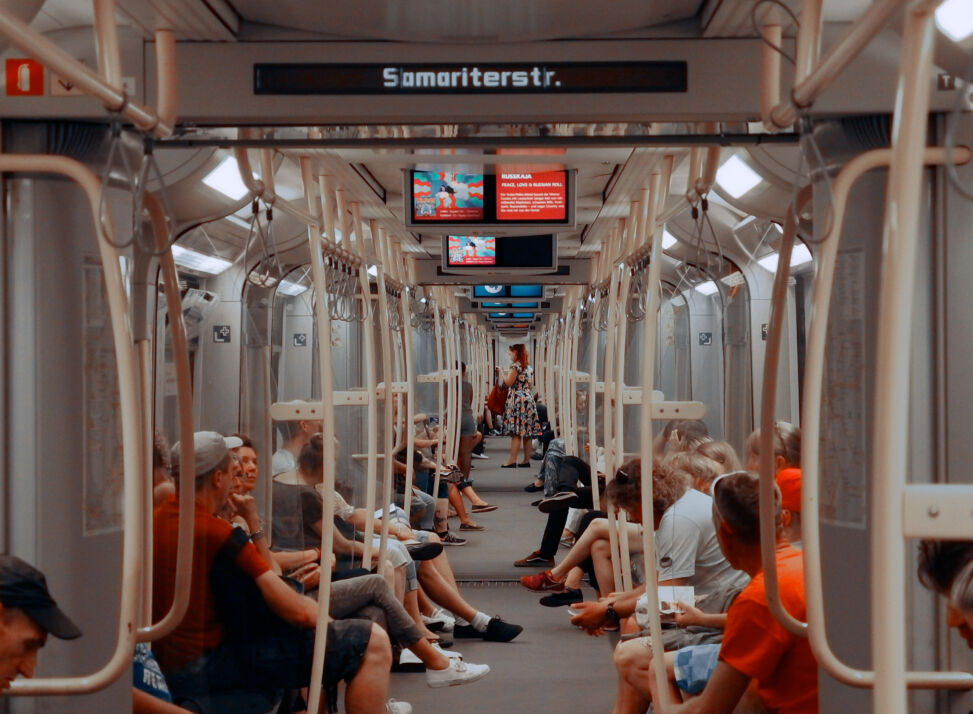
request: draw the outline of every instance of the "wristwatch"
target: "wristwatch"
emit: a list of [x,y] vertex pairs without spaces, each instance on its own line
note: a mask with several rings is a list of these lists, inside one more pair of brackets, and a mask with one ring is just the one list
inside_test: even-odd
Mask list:
[[605,614],[608,619],[615,623],[618,623],[620,619],[619,615],[616,613],[613,602],[608,602]]

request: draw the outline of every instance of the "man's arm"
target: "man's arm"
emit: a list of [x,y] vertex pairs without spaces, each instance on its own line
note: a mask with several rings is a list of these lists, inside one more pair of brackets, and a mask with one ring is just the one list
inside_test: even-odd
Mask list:
[[[749,677],[720,660],[702,694],[683,703],[665,708],[666,714],[732,714],[737,704],[745,692],[751,681]],[[658,701],[658,694],[654,673],[649,679],[654,701]]]
[[315,601],[296,592],[270,570],[256,578],[256,583],[264,600],[273,612],[290,624],[300,627],[311,628],[317,624],[318,607]]
[[[610,602],[618,618],[630,617],[634,614],[638,598],[645,592],[645,586],[641,585],[626,593],[614,594],[596,601],[578,603],[571,607],[579,614],[571,618],[571,623],[584,629],[590,634],[596,635],[600,634],[605,626],[609,624],[608,607]],[[686,584],[688,578],[678,578],[659,582],[658,586],[677,586]]]

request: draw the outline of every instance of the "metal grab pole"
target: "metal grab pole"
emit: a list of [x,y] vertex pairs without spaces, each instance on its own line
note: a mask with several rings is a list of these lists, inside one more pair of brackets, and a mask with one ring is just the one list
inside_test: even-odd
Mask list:
[[[574,326],[572,333],[571,382],[571,411],[572,415],[571,426],[572,431],[570,436],[571,444],[570,454],[577,456],[579,452],[578,436],[579,426],[579,420],[577,400],[578,388],[579,350],[581,335],[582,307],[580,303],[576,310]],[[597,478],[592,481],[593,490],[597,491]]]
[[768,606],[775,619],[792,634],[802,637],[806,636],[807,623],[798,620],[785,609],[780,597],[776,559],[777,541],[774,508],[775,503],[774,438],[776,433],[774,415],[784,314],[787,306],[787,291],[790,272],[790,261],[797,230],[797,216],[811,197],[812,188],[808,186],[803,189],[787,212],[772,291],[771,310],[765,353],[761,402],[759,455],[759,510],[762,565]]
[[436,468],[433,490],[433,495],[438,499],[440,481],[444,460],[443,426],[445,403],[445,389],[444,380],[448,379],[444,362],[441,319],[439,305],[433,305],[434,313],[434,336],[436,345],[437,371],[437,402],[439,423],[437,431]]
[[873,712],[884,714],[907,714],[906,660],[905,549],[902,506],[909,452],[909,401],[913,302],[920,207],[930,92],[929,83],[935,34],[932,9],[912,9],[906,14],[898,86],[891,141],[893,152],[888,178],[878,316],[874,407],[875,419],[872,452],[873,483],[871,548],[872,564],[872,656],[875,669]]
[[[662,261],[661,234],[652,224],[649,228],[653,237],[648,284],[648,296],[644,324],[642,351],[642,387],[640,425],[641,491],[643,522],[642,532],[645,569],[645,592],[648,606],[651,640],[656,643],[662,643],[662,634],[658,592],[658,578],[654,531],[652,527],[653,520],[653,485],[652,472],[654,460],[653,445],[653,396],[656,356],[656,335],[660,305],[661,267]],[[663,714],[671,703],[664,656],[654,656],[652,660],[652,674],[655,678],[657,698],[653,705]],[[650,194],[652,202],[659,201],[661,178],[659,174],[650,175]]]
[[95,40],[98,70],[107,84],[115,88],[123,88],[122,65],[117,26],[115,20],[115,0],[93,0]]
[[140,380],[140,389],[142,413],[140,431],[142,436],[141,453],[141,471],[146,484],[143,490],[142,506],[143,532],[141,557],[143,566],[141,591],[140,619],[140,628],[151,624],[152,616],[153,586],[153,533],[152,529],[154,505],[153,483],[154,479],[153,453],[154,437],[153,401],[151,397],[153,393],[153,362],[151,354],[152,343],[151,339],[140,339],[135,342]]
[[[188,345],[182,311],[178,276],[171,250],[166,250],[159,257],[166,298],[177,392],[180,456],[180,481],[183,486],[195,480],[193,402],[192,378],[188,352]],[[193,559],[195,493],[193,488],[180,487],[176,566],[173,600],[169,611],[159,622],[138,629],[136,636],[138,642],[155,641],[170,634],[182,621],[188,609]],[[164,250],[168,244],[167,216],[159,200],[152,193],[145,193],[144,204],[149,215],[157,250]]]
[[[613,426],[613,400],[616,396],[614,388],[614,355],[616,347],[617,323],[617,296],[619,273],[617,269],[611,272],[609,295],[609,315],[604,362],[603,425],[604,433],[606,477],[612,479],[619,465],[616,454]],[[623,591],[622,568],[619,545],[619,539],[615,509],[606,503],[605,510],[607,514],[610,550],[615,591]]]
[[261,362],[263,370],[264,388],[264,434],[265,452],[263,457],[260,461],[264,482],[264,493],[265,511],[263,520],[268,547],[273,547],[273,472],[272,463],[274,426],[270,414],[270,407],[273,402],[273,396],[271,388],[272,378],[272,346],[268,344],[261,347]]
[[[415,430],[414,426],[415,404],[415,388],[416,376],[413,328],[411,322],[411,289],[407,287],[405,293],[400,302],[400,309],[403,328],[403,338],[405,357],[407,392],[405,422],[406,449],[407,453],[405,461],[406,465],[404,502],[403,508],[406,514],[411,514],[412,487],[414,480],[414,468],[413,455],[415,448]],[[402,416],[400,411],[400,421]]]
[[[365,541],[363,545],[363,568],[371,570],[372,556],[372,538],[377,476],[378,435],[377,384],[375,361],[374,325],[371,306],[371,294],[367,263],[364,252],[363,228],[360,213],[356,212],[357,243],[363,260],[359,268],[359,282],[362,293],[362,301],[364,317],[362,327],[365,352],[364,366],[365,370],[365,386],[368,397],[367,406],[367,448]],[[384,467],[388,468],[392,465],[386,460]],[[357,203],[352,205],[357,209]]]
[[[615,376],[613,391],[615,413],[613,422],[615,441],[618,446],[616,453],[615,468],[619,468],[624,461],[624,404],[625,382],[624,377],[627,330],[627,312],[626,308],[631,281],[631,270],[628,265],[622,265],[619,289],[618,314],[616,327]],[[621,549],[621,572],[624,590],[629,592],[632,588],[631,560],[628,529],[626,525],[626,519],[623,512],[620,521],[622,527],[619,533]]]
[[388,306],[388,294],[386,290],[385,273],[382,264],[377,264],[379,322],[382,354],[382,364],[384,383],[384,439],[383,450],[385,454],[383,481],[382,523],[380,539],[380,571],[384,576],[389,572],[390,564],[388,559],[385,555],[388,541],[389,527],[389,513],[392,496],[392,487],[393,417],[393,382],[391,346]]
[[601,510],[599,482],[597,476],[597,466],[598,460],[597,449],[596,406],[597,394],[596,390],[597,372],[598,332],[595,323],[595,314],[600,296],[597,291],[590,309],[591,317],[589,324],[589,366],[587,432],[589,461],[593,475],[592,501],[595,510]]
[[102,668],[89,675],[12,681],[9,691],[11,695],[62,695],[90,693],[105,688],[129,671],[134,651],[140,599],[139,588],[141,584],[142,512],[144,480],[142,476],[139,393],[140,381],[128,310],[128,300],[119,264],[114,227],[109,211],[102,215],[101,204],[103,186],[99,178],[80,162],[66,157],[28,154],[0,156],[0,172],[22,172],[64,175],[79,185],[88,201],[103,271],[113,338],[118,379],[123,453],[123,538],[121,592],[116,642],[111,657]]
[[[819,491],[821,409],[827,335],[827,319],[832,296],[835,268],[846,206],[851,188],[860,177],[869,171],[890,164],[892,149],[878,149],[861,154],[847,163],[833,181],[832,187],[834,199],[831,232],[821,240],[813,289],[807,342],[802,423],[802,538],[809,642],[816,660],[827,673],[845,685],[866,688],[874,684],[874,672],[851,668],[835,655],[828,640],[823,593],[820,536]],[[906,677],[910,688],[973,689],[973,675],[967,673],[909,672]],[[945,162],[946,152],[941,148],[927,148],[924,156],[925,164],[940,165]],[[970,149],[964,147],[953,150],[952,159],[958,164],[967,163],[971,157]]]
[[[318,609],[308,697],[308,712],[320,712],[321,693],[323,682],[325,652],[327,644],[332,573],[330,566],[330,557],[333,550],[334,528],[330,527],[335,508],[334,395],[332,360],[332,330],[327,280],[320,248],[321,244],[320,230],[309,226],[308,233],[315,301],[314,316],[318,339],[318,371],[322,402],[324,457],[322,468],[322,511],[325,517],[321,531],[321,552]],[[305,183],[305,198],[310,211],[315,201],[311,185]]]

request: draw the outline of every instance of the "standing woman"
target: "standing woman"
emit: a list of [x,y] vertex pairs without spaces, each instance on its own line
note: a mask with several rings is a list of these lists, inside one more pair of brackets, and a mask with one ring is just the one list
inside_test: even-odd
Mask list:
[[[535,402],[533,398],[533,369],[528,363],[528,355],[524,344],[519,343],[511,346],[509,350],[511,362],[510,368],[503,381],[509,388],[503,419],[503,433],[511,437],[510,449],[507,462],[502,468],[530,467],[530,452],[532,439],[542,434]],[[518,465],[517,454],[523,449],[523,460]]]

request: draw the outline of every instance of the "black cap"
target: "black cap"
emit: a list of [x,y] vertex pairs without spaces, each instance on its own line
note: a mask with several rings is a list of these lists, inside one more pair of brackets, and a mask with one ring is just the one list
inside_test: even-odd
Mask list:
[[80,637],[82,632],[59,608],[47,589],[46,579],[42,573],[19,558],[8,555],[0,555],[0,603],[6,608],[21,609],[48,633],[58,638],[68,640]]

